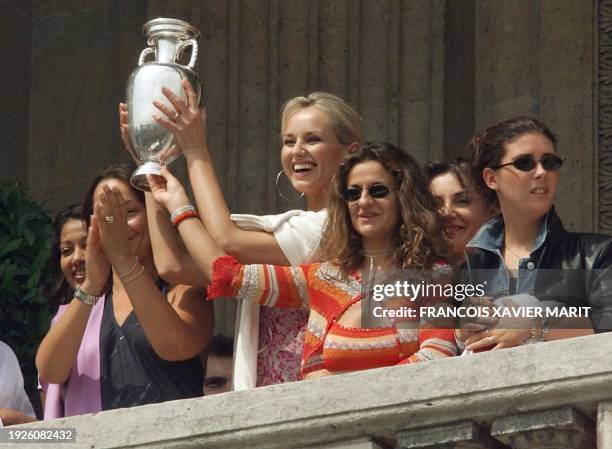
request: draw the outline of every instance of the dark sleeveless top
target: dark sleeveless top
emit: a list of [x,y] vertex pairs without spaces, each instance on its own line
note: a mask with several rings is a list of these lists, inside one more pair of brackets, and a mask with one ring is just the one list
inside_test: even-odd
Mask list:
[[[120,327],[115,318],[111,291],[105,302],[100,332],[100,380],[102,404],[102,410],[107,410],[202,396],[203,378],[203,369],[199,356],[184,361],[172,362],[161,359],[156,353],[148,341],[133,310]],[[160,290],[165,294],[168,288],[164,287]]]

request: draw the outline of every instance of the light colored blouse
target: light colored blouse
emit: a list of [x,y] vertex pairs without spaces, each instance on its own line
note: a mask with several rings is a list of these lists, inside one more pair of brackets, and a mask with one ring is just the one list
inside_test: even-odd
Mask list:
[[[298,380],[306,324],[308,320],[308,313],[303,310],[260,309],[259,305],[239,300],[236,320],[233,385],[235,391],[248,389],[259,386]],[[247,230],[259,230],[272,233],[289,262],[294,266],[307,262],[316,260],[323,226],[327,217],[326,211],[315,212],[300,210],[292,210],[282,214],[261,216],[241,214],[232,214],[231,218],[238,227]]]
[[[101,324],[106,296],[102,296],[93,307],[88,319],[86,327],[77,356],[73,364],[68,380],[63,384],[51,384],[40,378],[39,380],[43,389],[46,393],[44,416],[45,420],[97,412],[102,411],[100,379],[100,352],[99,345]],[[57,313],[52,321],[52,326],[56,324],[67,309],[70,304],[60,305]]]
[[[32,417],[35,417],[34,411],[27,395],[24,389],[24,381],[16,355],[14,353],[8,345],[0,340],[0,408],[6,408],[15,410]],[[2,424],[0,420],[0,428]]]

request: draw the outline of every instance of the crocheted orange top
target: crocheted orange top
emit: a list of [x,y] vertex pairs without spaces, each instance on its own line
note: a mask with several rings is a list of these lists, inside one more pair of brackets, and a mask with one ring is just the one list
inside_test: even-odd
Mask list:
[[[455,355],[456,349],[453,327],[441,328],[416,317],[403,319],[401,329],[398,322],[388,327],[365,329],[344,326],[337,321],[349,307],[362,299],[362,282],[357,272],[347,277],[342,276],[337,266],[329,262],[306,264],[296,267],[288,267],[269,265],[240,265],[233,256],[222,256],[213,263],[213,279],[208,288],[208,300],[220,297],[234,297],[272,307],[295,308],[309,308],[310,312],[302,359],[302,376],[321,370],[336,372],[353,371],[423,361]],[[443,303],[448,304],[445,300],[438,298],[425,298],[418,303],[411,303],[416,307]]]

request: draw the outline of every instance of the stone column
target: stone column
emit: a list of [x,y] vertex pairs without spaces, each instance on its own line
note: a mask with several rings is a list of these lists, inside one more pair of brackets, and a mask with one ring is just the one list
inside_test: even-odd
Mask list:
[[50,210],[55,211],[64,206],[82,201],[86,190],[94,177],[110,164],[131,160],[122,147],[118,126],[118,103],[125,98],[125,85],[130,72],[137,66],[138,54],[145,45],[141,30],[142,25],[146,20],[146,12],[128,2],[101,0],[97,2],[65,2],[33,1],[32,22],[30,117],[29,163],[28,170],[30,188],[37,199],[46,201]]
[[398,449],[462,449],[468,447],[471,449],[502,449],[506,447],[499,442],[491,438],[488,433],[472,421],[461,421],[461,422],[401,431],[397,435]]
[[399,31],[400,46],[398,55],[390,54],[391,62],[395,57],[399,58],[397,88],[397,97],[392,91],[387,100],[392,104],[397,101],[397,139],[393,134],[393,128],[388,129],[390,133],[386,140],[397,143],[422,162],[443,158],[444,132],[444,33],[445,29],[444,8],[445,2],[441,0],[415,0],[400,2],[400,7],[396,17],[391,9],[392,24],[397,22],[396,27]]
[[559,138],[558,151],[565,161],[560,179],[556,204],[566,227],[573,230],[590,231],[594,229],[594,194],[596,187],[596,155],[594,127],[596,106],[595,93],[595,19],[594,1],[544,0],[533,2],[525,2],[521,0],[504,1],[475,2],[476,41],[475,54],[475,123],[478,130],[504,119],[519,115],[530,115],[540,119],[553,129]]
[[612,235],[612,104],[612,35],[609,30],[612,25],[612,0],[599,0],[596,2],[597,8],[597,109],[597,139],[596,143],[598,148],[597,169],[593,174],[597,176],[598,186],[598,191],[596,207],[597,217],[597,231]]
[[561,408],[520,415],[508,416],[494,420],[491,429],[491,436],[509,445],[514,449],[595,449],[595,430],[593,422],[572,407]]
[[31,27],[31,2],[25,2],[18,0],[5,0],[0,3],[2,14],[0,18],[0,50],[3,60],[0,78],[0,136],[1,157],[0,162],[3,168],[0,172],[0,182],[13,181],[19,181],[22,185],[27,186],[29,116]]
[[612,401],[598,403],[597,426],[597,449],[603,449],[612,447]]

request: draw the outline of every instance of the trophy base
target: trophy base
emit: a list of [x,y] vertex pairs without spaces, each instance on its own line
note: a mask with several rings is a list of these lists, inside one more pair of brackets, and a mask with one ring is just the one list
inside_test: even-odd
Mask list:
[[161,175],[161,165],[157,162],[149,161],[146,162],[135,170],[130,179],[131,185],[135,188],[142,191],[149,192],[151,191],[149,184],[146,177],[147,174],[156,175]]

